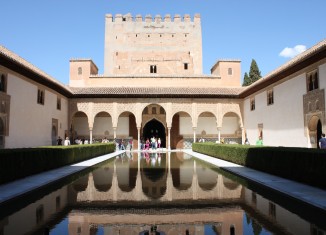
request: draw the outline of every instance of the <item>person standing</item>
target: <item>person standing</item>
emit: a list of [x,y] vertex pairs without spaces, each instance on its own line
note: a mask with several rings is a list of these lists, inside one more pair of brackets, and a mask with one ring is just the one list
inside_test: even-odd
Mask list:
[[130,148],[130,152],[132,150],[133,140],[134,139],[130,139],[129,142]]
[[326,140],[325,133],[322,133],[321,138],[319,141],[319,145],[320,149],[326,149]]
[[158,147],[159,149],[161,146],[161,139],[159,137],[157,141]]
[[256,141],[256,145],[259,146],[263,146],[263,141],[261,136],[258,137],[260,138]]
[[69,137],[66,137],[65,141],[64,142],[64,146],[66,146],[70,145],[70,142]]
[[63,141],[61,137],[59,136],[57,140],[57,145],[62,145],[62,141]]

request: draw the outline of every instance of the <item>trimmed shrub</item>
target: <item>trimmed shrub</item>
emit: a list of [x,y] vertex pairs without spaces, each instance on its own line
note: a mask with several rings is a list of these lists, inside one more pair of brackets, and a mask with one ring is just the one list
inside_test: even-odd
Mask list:
[[108,143],[106,144],[76,145],[64,146],[48,146],[33,148],[5,149],[0,149],[0,184],[8,182],[34,174],[54,169],[63,166],[72,164],[89,159],[115,151],[115,143]]
[[324,150],[292,147],[263,147],[244,145],[230,145],[218,144],[206,142],[207,143],[194,143],[192,146],[193,151],[201,153],[238,164],[244,166],[292,180],[326,189],[326,153]]

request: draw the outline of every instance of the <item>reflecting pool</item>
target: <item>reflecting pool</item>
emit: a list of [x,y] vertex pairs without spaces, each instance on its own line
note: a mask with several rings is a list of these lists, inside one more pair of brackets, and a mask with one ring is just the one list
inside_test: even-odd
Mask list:
[[128,235],[155,234],[176,235],[267,234],[326,234],[324,213],[308,206],[240,178],[182,152],[140,152],[126,152],[102,163],[21,198],[0,207],[0,235],[38,234],[75,235]]

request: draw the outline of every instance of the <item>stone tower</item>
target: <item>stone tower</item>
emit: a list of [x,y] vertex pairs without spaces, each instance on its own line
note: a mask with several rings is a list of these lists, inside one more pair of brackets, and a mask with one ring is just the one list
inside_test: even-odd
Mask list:
[[113,75],[138,75],[143,74],[190,75],[199,75],[203,73],[202,68],[202,41],[200,15],[196,14],[192,20],[190,15],[184,15],[183,18],[179,15],[175,15],[173,20],[170,15],[165,15],[163,19],[160,15],[156,15],[154,18],[150,15],[146,15],[144,19],[140,14],[133,18],[131,14],[124,15],[118,14],[114,17],[110,14],[106,14],[105,31],[104,71],[104,76]]

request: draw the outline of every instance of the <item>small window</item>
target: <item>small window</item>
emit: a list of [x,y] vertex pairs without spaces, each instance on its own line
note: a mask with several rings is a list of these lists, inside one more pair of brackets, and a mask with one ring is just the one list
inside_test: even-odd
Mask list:
[[78,75],[82,75],[82,67],[78,67]]
[[228,68],[228,75],[233,75],[233,69],[232,68]]
[[148,114],[148,107],[145,107],[144,112],[143,110],[143,114]]
[[57,110],[61,110],[61,98],[59,97],[57,97]]
[[5,74],[1,74],[0,83],[0,91],[2,92],[6,92],[6,79],[7,81]]
[[156,107],[152,107],[152,114],[156,114]]
[[157,66],[155,65],[150,65],[150,73],[157,73]]
[[126,18],[124,17],[123,16],[122,21],[126,21]]
[[267,90],[267,105],[271,105],[274,104],[273,90],[269,90],[268,92]]
[[312,91],[319,88],[319,77],[318,70],[313,70],[315,71],[312,71],[306,74],[307,90],[308,91]]
[[250,109],[251,111],[255,110],[255,98],[251,98],[250,101]]
[[184,63],[184,70],[188,70],[188,63]]
[[40,89],[38,89],[37,99],[37,103],[40,104],[44,105],[44,95],[45,91]]

